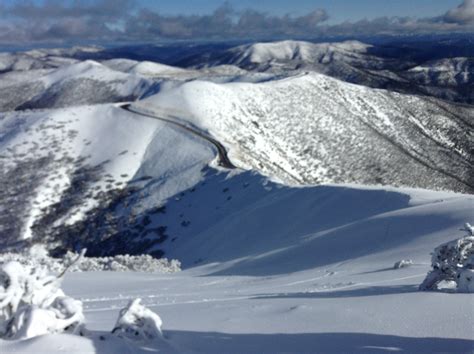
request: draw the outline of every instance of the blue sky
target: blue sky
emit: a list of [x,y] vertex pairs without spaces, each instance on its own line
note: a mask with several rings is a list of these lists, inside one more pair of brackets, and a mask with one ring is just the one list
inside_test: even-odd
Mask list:
[[221,0],[0,0],[0,43],[58,42],[85,41],[151,41],[184,39],[188,40],[265,39],[300,38],[298,39],[337,36],[354,37],[386,35],[406,35],[463,32],[474,33],[474,0],[229,0],[225,2]]

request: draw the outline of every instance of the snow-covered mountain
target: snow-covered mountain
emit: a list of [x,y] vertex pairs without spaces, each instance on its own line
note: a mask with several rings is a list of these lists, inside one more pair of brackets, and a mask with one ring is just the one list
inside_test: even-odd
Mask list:
[[439,84],[447,87],[451,86],[468,84],[473,81],[474,71],[474,58],[450,58],[448,59],[438,60],[427,62],[422,65],[411,68],[408,72],[417,80],[422,84],[427,85],[432,85]]
[[472,136],[470,132],[474,115],[472,108],[453,105],[440,101],[405,95],[350,84],[314,73],[293,77],[261,83],[241,83],[221,84],[199,81],[194,81],[162,92],[132,105],[135,111],[150,112],[158,116],[179,117],[185,121],[209,132],[228,145],[233,159],[242,165],[261,170],[266,174],[279,177],[285,182],[307,184],[335,182],[351,183],[400,185],[473,192],[472,169]]
[[[324,74],[350,82],[358,83],[373,87],[383,87],[388,81],[386,68],[397,67],[397,61],[378,57],[369,53],[371,46],[357,41],[352,41],[337,43],[313,43],[301,41],[292,41],[288,40],[280,42],[258,43],[239,46],[219,53],[206,54],[192,58],[184,64],[199,68],[227,64],[234,65],[247,70],[259,72],[286,73],[293,71],[302,72],[309,70]],[[382,76],[376,71],[382,71]]]
[[271,74],[249,72],[234,65],[220,65],[197,70],[193,69],[188,69],[147,61],[142,62],[126,59],[111,59],[100,62],[104,65],[114,70],[126,73],[139,75],[153,79],[164,79],[172,81],[186,81],[198,79],[209,80],[215,82],[242,81],[247,82],[262,81],[270,79],[275,76]]
[[[208,46],[193,54],[191,46],[188,51],[178,50],[175,57],[171,54],[167,57],[167,62],[175,66],[160,64],[149,60],[140,61],[113,56],[115,52],[111,52],[99,47],[76,47],[69,49],[39,49],[26,52],[10,53],[0,53],[0,87],[24,78],[27,70],[33,78],[44,75],[45,71],[76,63],[81,60],[90,59],[101,62],[106,66],[117,71],[145,76],[154,79],[161,78],[179,80],[187,80],[200,78],[224,81],[250,81],[265,80],[272,76],[286,76],[293,71],[299,72],[313,71],[334,77],[344,81],[375,88],[383,88],[405,93],[432,96],[452,101],[472,103],[473,71],[471,57],[450,57],[448,52],[442,59],[426,60],[426,56],[402,54],[409,49],[371,45],[356,41],[321,43],[288,40],[279,42],[245,44],[228,49],[220,49],[217,45],[215,50]],[[127,49],[115,49],[117,55],[122,55],[126,58],[134,58],[138,55],[133,48]],[[167,51],[161,47],[150,47],[146,52]],[[170,53],[174,52],[177,48],[171,48]]]
[[[0,84],[0,111],[63,107],[74,105],[90,104],[111,102],[133,100],[139,97],[154,85],[155,81],[139,75],[127,74],[113,70],[97,62],[91,60],[64,65],[52,70],[15,71],[1,75],[2,84]],[[5,82],[3,76],[7,76]]]
[[188,81],[196,79],[209,80],[216,82],[225,82],[234,81],[255,82],[268,80],[274,78],[274,74],[249,72],[232,65],[222,65],[200,70],[190,70],[148,61],[142,62],[126,59],[112,59],[99,62],[92,60],[79,61],[74,59],[54,57],[56,66],[46,65],[45,60],[49,62],[54,59],[50,57],[45,58],[32,58],[32,64],[21,69],[13,68],[0,75],[0,111],[53,108],[75,106],[90,104],[133,101],[143,96],[151,95],[159,91],[161,85],[166,79],[167,83]]
[[64,65],[77,62],[79,60],[72,58],[77,55],[84,55],[96,53],[102,50],[100,47],[83,47],[77,46],[70,48],[37,49],[24,52],[7,53],[0,53],[0,73],[3,73],[11,71],[27,71],[39,69],[57,68]]
[[299,71],[313,71],[334,77],[347,82],[359,84],[375,88],[385,88],[405,93],[427,95],[455,101],[470,103],[474,101],[471,94],[474,83],[472,62],[470,58],[449,58],[421,63],[410,59],[401,59],[392,55],[380,55],[385,52],[374,46],[356,41],[350,41],[335,43],[315,43],[289,40],[278,42],[248,44],[214,53],[207,53],[182,60],[181,65],[202,68],[216,65],[231,64],[251,71],[280,73],[294,70]]
[[111,59],[102,62],[102,64],[112,69],[123,72],[128,73],[132,73],[147,76],[171,77],[182,76],[186,74],[189,70],[162,64],[154,62],[147,61],[141,62],[133,60],[127,59]]
[[[286,69],[295,69],[299,67],[320,64],[327,64],[335,61],[348,62],[353,64],[357,63],[363,66],[370,66],[374,64],[367,62],[368,50],[371,46],[357,41],[350,41],[338,43],[315,43],[287,40],[282,42],[255,43],[238,46],[221,52],[205,54],[205,60],[203,63],[201,57],[194,57],[195,65],[200,66],[211,66],[221,64],[231,64],[252,69],[261,66],[266,69],[273,67],[284,67]],[[379,62],[382,66],[382,60],[376,57],[372,57],[375,62]]]
[[450,100],[454,100],[459,96],[464,97],[464,102],[474,102],[474,58],[457,57],[459,58],[449,58],[425,62],[421,65],[412,68],[401,74],[405,78],[411,82],[418,84],[421,90],[428,94]]

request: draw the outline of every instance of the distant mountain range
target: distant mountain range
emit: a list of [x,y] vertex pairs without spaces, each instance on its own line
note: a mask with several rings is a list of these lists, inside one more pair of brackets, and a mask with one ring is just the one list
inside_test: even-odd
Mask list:
[[[418,43],[414,38],[412,42],[398,42],[379,44],[368,44],[356,41],[317,43],[298,41],[288,41],[244,44],[232,47],[222,44],[139,46],[107,49],[98,47],[74,47],[70,49],[39,49],[26,52],[0,54],[0,73],[16,72],[16,74],[2,75],[2,81],[14,81],[19,71],[32,70],[41,75],[41,69],[51,69],[83,60],[106,61],[117,62],[117,58],[130,60],[125,67],[139,64],[136,73],[140,73],[142,62],[158,61],[169,66],[191,69],[196,69],[231,66],[256,73],[266,73],[288,75],[290,71],[312,71],[331,76],[350,83],[354,83],[375,88],[382,88],[409,94],[425,95],[463,103],[474,103],[474,67],[474,43],[468,39],[454,40],[422,41]],[[203,75],[194,71],[194,77]]]
[[474,83],[474,62],[472,58],[458,57],[452,57],[422,62],[418,60],[382,55],[379,48],[356,41],[352,41],[337,43],[313,43],[297,41],[285,41],[281,42],[248,44],[209,54],[203,54],[188,59],[184,64],[199,67],[205,67],[226,64],[232,64],[248,70],[280,73],[290,70],[304,70],[313,71],[334,77],[347,82],[359,84],[375,88],[383,88],[413,94],[429,95],[449,100],[472,103],[474,99],[473,89]]
[[[178,239],[196,234],[210,236],[212,230],[233,230],[222,226],[219,220],[227,216],[229,225],[238,221],[230,216],[288,198],[309,192],[317,200],[345,194],[354,184],[377,185],[383,195],[385,186],[398,186],[470,193],[474,192],[473,141],[474,108],[472,104],[473,57],[437,58],[423,61],[416,57],[389,55],[376,46],[358,42],[320,43],[285,41],[242,45],[231,48],[219,48],[204,54],[196,48],[169,55],[167,64],[121,57],[111,57],[111,51],[93,47],[0,54],[0,218],[0,249],[23,247],[33,242],[45,243],[58,254],[68,249],[89,248],[90,255],[148,252],[158,257],[165,252],[174,252]],[[212,138],[223,146],[236,169],[219,167],[219,151]],[[282,203],[265,210],[266,218],[274,207],[276,215],[282,215]],[[344,184],[338,187],[301,187],[328,184]],[[236,237],[243,230],[236,228],[228,237]],[[180,244],[179,249],[185,250],[190,245]],[[352,204],[357,197],[349,193]]]

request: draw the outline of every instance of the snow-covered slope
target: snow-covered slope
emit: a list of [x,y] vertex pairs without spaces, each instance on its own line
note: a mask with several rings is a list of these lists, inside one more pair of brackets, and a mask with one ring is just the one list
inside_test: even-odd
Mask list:
[[[134,115],[112,106],[86,106],[62,110],[33,113],[5,113],[0,121],[1,174],[2,196],[0,224],[1,244],[11,246],[21,239],[27,242],[49,242],[49,247],[72,247],[80,241],[79,236],[94,244],[100,243],[111,236],[117,236],[123,243],[147,234],[149,243],[158,239],[159,230],[146,227],[145,212],[157,213],[156,209],[162,201],[197,183],[201,175],[200,170],[214,159],[215,154],[213,147],[174,128],[158,121]],[[120,253],[119,249],[124,246],[119,239],[113,239],[109,249],[103,247],[102,252]],[[90,228],[95,222],[107,222],[107,228]],[[147,193],[147,197],[140,195],[140,191]],[[129,243],[127,251],[132,251]],[[126,200],[126,205],[120,204]]]
[[132,60],[124,59],[110,59],[112,60],[103,61],[102,64],[115,70],[122,71],[122,72],[138,74],[143,76],[160,77],[168,77],[191,76],[192,73],[189,73],[188,70],[158,63],[147,61],[140,62]]
[[254,84],[248,83],[216,84],[208,82],[196,81],[162,91],[157,95],[135,103],[133,109],[161,116],[168,116],[180,119],[210,132],[230,148],[232,158],[243,166],[249,166],[288,182],[307,183],[333,182],[400,185],[437,189],[464,191],[473,191],[472,168],[472,136],[469,132],[474,118],[473,108],[451,105],[441,101],[405,95],[349,84],[318,74],[313,73],[275,81]]
[[[430,253],[437,244],[460,237],[459,226],[472,217],[474,197],[465,195],[415,190],[336,186],[324,186],[313,188],[291,188],[271,184],[261,185],[257,176],[241,175],[220,179],[221,186],[230,190],[222,195],[234,196],[230,201],[222,198],[223,218],[216,219],[213,227],[178,238],[173,242],[173,252],[185,261],[187,270],[170,275],[129,273],[76,273],[67,275],[64,288],[68,295],[83,301],[89,331],[85,337],[66,335],[45,336],[18,342],[0,342],[6,352],[80,353],[85,352],[108,354],[161,352],[170,353],[330,353],[383,353],[390,351],[413,353],[454,352],[471,354],[474,344],[472,333],[472,294],[460,294],[418,292],[417,288],[428,270]],[[133,343],[121,340],[109,333],[116,320],[118,310],[137,297],[163,319],[164,341]],[[174,213],[175,208],[187,214],[189,202],[201,201],[200,207],[212,209],[213,205],[202,198],[211,187],[206,184],[173,203],[166,212]],[[402,259],[411,259],[414,264],[408,268],[393,269],[393,264]],[[208,213],[206,209],[189,224],[189,229]]]
[[216,82],[257,82],[272,79],[276,76],[270,73],[250,72],[233,65],[220,65],[199,69],[184,69],[179,67],[166,65],[154,62],[146,61],[142,62],[126,59],[113,59],[100,62],[104,65],[114,70],[120,71],[125,73],[138,74],[145,77],[157,79],[165,79],[171,81],[186,81],[198,79]]

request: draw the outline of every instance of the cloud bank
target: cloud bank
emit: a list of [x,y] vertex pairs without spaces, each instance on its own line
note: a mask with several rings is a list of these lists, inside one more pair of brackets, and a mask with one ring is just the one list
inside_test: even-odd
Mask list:
[[235,11],[227,2],[208,15],[164,15],[146,8],[138,8],[134,0],[100,0],[96,1],[80,0],[61,1],[57,0],[46,0],[40,5],[27,0],[11,6],[0,5],[0,43],[62,42],[73,41],[156,41],[162,39],[233,39],[314,38],[319,36],[398,35],[461,32],[474,31],[474,0],[465,0],[457,7],[435,18],[387,17],[343,23],[332,25],[327,24],[330,15],[323,9],[316,9],[302,16],[283,15],[277,16],[249,9],[242,11]]
[[448,11],[444,17],[444,21],[449,23],[468,24],[474,24],[474,0],[465,0],[461,5],[454,9]]

